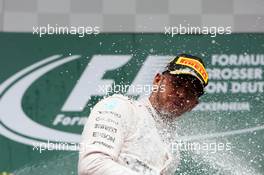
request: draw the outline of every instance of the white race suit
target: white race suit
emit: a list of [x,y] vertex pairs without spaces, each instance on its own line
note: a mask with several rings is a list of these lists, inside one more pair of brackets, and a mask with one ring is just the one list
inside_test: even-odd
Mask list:
[[173,175],[179,163],[179,153],[173,154],[170,150],[170,145],[164,139],[160,131],[160,122],[157,118],[157,114],[147,97],[138,101],[135,101],[121,95],[113,95],[102,100],[95,105],[88,118],[82,134],[82,140],[80,144],[80,148],[78,170],[79,175],[167,175],[171,174]]

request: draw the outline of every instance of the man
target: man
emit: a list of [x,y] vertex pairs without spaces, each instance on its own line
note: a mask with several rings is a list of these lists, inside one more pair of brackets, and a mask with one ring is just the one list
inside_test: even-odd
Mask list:
[[205,69],[203,61],[199,57],[183,54],[181,54],[171,61],[163,72],[155,75],[153,83],[157,89],[150,94],[149,98],[133,101],[122,95],[114,95],[104,99],[95,105],[88,119],[83,132],[79,160],[79,175],[163,175],[174,174],[180,160],[179,153],[173,154],[170,150],[170,142],[174,139],[175,133],[171,132],[176,129],[171,127],[174,120],[185,112],[190,111],[198,104],[199,97],[203,94],[205,86],[208,84],[208,75]]

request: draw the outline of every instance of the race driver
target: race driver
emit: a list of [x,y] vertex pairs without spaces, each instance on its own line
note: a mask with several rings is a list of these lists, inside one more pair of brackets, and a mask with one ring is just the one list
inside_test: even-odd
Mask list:
[[199,102],[199,98],[203,95],[205,86],[208,84],[208,76],[203,61],[198,57],[185,54],[181,54],[169,62],[163,73],[157,73],[154,78],[153,83],[157,89],[151,93],[149,97],[136,101],[121,95],[113,95],[102,100],[95,105],[89,116],[83,131],[80,147],[78,171],[79,175],[165,175],[174,174],[180,161],[179,151],[173,154],[170,148],[170,142],[174,136],[173,129],[169,130],[170,123],[176,118],[187,112],[192,110]]

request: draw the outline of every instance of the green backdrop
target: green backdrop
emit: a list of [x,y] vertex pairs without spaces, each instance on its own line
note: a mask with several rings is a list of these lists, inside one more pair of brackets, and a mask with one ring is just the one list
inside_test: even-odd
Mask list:
[[[157,62],[151,60],[163,56],[168,58],[179,53],[188,53],[203,57],[209,70],[209,87],[205,96],[201,98],[201,104],[196,110],[181,117],[178,121],[179,139],[191,142],[216,143],[231,143],[231,150],[220,150],[215,153],[204,151],[199,153],[191,151],[181,151],[181,164],[176,173],[190,174],[264,174],[264,153],[263,149],[264,137],[264,118],[263,107],[264,101],[263,92],[264,40],[264,34],[241,34],[223,35],[213,38],[206,35],[178,35],[173,37],[162,34],[106,34],[92,35],[81,38],[77,36],[63,35],[52,35],[39,38],[38,36],[27,33],[0,33],[0,84],[0,113],[1,117],[0,144],[0,174],[4,172],[18,174],[76,174],[78,155],[76,151],[45,151],[41,152],[33,150],[32,141],[46,142],[48,137],[59,138],[54,143],[65,141],[71,142],[78,141],[78,137],[83,128],[83,123],[79,121],[89,116],[90,108],[100,99],[104,97],[101,93],[91,95],[89,100],[85,94],[70,98],[70,94],[79,87],[85,88],[81,93],[92,92],[94,87],[89,85],[95,83],[88,77],[97,77],[98,81],[111,80],[117,84],[129,85],[145,75],[140,72],[149,60],[151,67],[155,68]],[[42,137],[37,135],[42,130],[34,130],[33,126],[23,121],[22,114],[35,123],[53,130],[55,135],[48,132]],[[84,96],[85,107],[79,110],[69,110],[75,99],[80,99]],[[123,65],[114,59],[114,55],[127,60]],[[54,124],[57,116],[62,115],[65,120]],[[115,64],[122,65],[110,70],[106,65]],[[82,76],[82,82],[87,81],[87,87],[79,85]],[[63,110],[66,101],[70,101],[67,110]],[[24,84],[29,86],[22,91],[19,86]],[[92,69],[90,62],[100,66]],[[36,77],[38,72],[40,76],[33,81],[29,76]],[[43,64],[36,65],[36,63],[49,59]],[[60,63],[59,60],[65,60],[65,63]],[[94,56],[103,56],[98,59]],[[56,135],[58,131],[62,134]],[[150,74],[153,69],[149,69]],[[18,94],[22,94],[21,99]],[[71,120],[75,117],[75,122]],[[104,73],[100,74],[101,69]],[[70,60],[66,61],[70,56]]]

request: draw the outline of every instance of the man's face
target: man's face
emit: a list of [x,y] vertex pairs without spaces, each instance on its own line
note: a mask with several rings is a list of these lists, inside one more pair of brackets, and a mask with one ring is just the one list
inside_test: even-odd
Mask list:
[[197,82],[196,78],[189,77],[191,76],[189,75],[179,76],[168,74],[170,73],[166,73],[161,75],[159,74],[157,75],[154,80],[154,84],[158,85],[160,87],[158,91],[156,93],[156,105],[158,109],[158,112],[168,115],[172,117],[177,117],[188,111],[191,111],[199,102],[198,100],[199,96],[197,88]]

